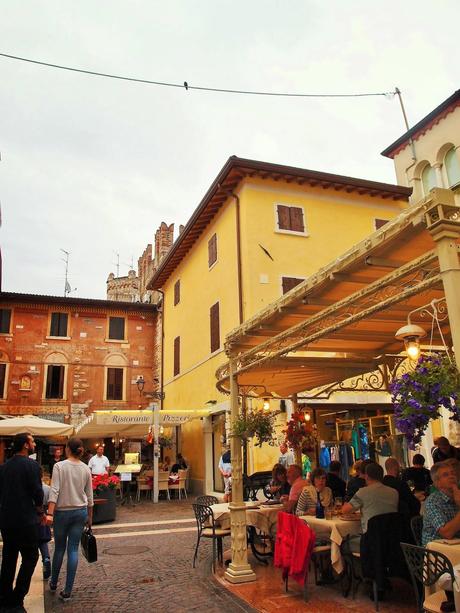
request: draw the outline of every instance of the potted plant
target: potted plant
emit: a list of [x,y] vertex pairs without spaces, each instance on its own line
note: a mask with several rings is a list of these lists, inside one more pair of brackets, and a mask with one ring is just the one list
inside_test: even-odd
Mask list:
[[312,451],[315,449],[316,439],[316,426],[305,420],[305,415],[301,412],[294,412],[286,427],[283,431],[285,435],[285,442],[288,447],[294,450],[296,461],[300,466],[301,460],[302,449],[306,451]]
[[261,447],[264,442],[274,446],[276,442],[275,435],[275,421],[276,413],[267,413],[263,411],[253,410],[248,410],[245,416],[241,414],[233,424],[232,431],[232,436],[243,439],[254,438],[256,439],[255,445]]
[[108,521],[114,521],[116,517],[116,503],[115,490],[120,481],[118,477],[114,475],[111,476],[106,473],[106,474],[92,476],[92,485],[94,500],[93,523],[100,523]]
[[421,441],[430,421],[441,416],[440,410],[442,406],[451,413],[450,420],[460,421],[460,408],[458,401],[460,390],[460,374],[455,364],[447,354],[430,354],[432,355],[421,356],[413,370],[394,380],[390,385],[394,410],[396,426],[400,432],[404,434],[408,442],[409,448],[413,449]]

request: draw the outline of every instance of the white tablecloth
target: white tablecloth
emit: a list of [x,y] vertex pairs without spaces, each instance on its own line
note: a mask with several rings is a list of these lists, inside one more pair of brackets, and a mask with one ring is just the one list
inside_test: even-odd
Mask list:
[[[444,539],[442,540],[435,540],[428,543],[426,547],[428,549],[442,553],[449,559],[453,566],[455,575],[457,579],[457,585],[454,589],[454,594],[456,611],[460,612],[460,546],[459,539]],[[438,589],[452,589],[450,579],[443,580],[444,575],[436,585],[425,589],[425,595],[426,597]]]
[[[276,528],[278,512],[283,509],[282,504],[255,508],[260,503],[254,502],[245,502],[246,510],[246,519],[247,525],[255,527],[265,534],[273,536]],[[230,529],[230,512],[228,503],[220,503],[211,506],[215,519],[223,529]]]
[[306,515],[299,518],[304,521],[312,528],[319,539],[329,539],[331,543],[331,561],[333,569],[339,574],[344,571],[344,567],[340,547],[343,540],[347,535],[358,535],[362,533],[360,520],[352,520],[348,521],[339,517],[335,517],[331,519],[319,519],[313,516]]

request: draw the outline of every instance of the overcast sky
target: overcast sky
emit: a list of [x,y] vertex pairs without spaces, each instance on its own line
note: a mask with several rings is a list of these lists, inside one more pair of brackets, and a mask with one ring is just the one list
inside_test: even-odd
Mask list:
[[[392,162],[380,156],[380,151],[405,131],[398,102],[381,97],[339,100],[254,97],[157,87],[76,74],[0,58],[0,197],[2,212],[3,291],[62,295],[64,287],[64,269],[60,247],[70,252],[70,278],[74,296],[104,298],[108,272],[116,272],[116,252],[120,252],[120,274],[127,274],[132,256],[135,262],[162,221],[184,225],[229,155],[235,155],[386,182],[396,182]],[[401,87],[411,126],[459,88],[458,51],[459,0],[328,0],[290,0],[286,2],[267,0],[199,0],[159,2],[152,0],[46,0],[7,2],[0,3],[0,52],[91,70],[162,81],[227,88],[312,93],[385,92]]]

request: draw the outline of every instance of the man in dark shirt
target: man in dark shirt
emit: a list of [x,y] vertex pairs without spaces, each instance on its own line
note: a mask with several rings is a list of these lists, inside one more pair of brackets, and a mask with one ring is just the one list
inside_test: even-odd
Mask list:
[[346,491],[346,484],[344,480],[340,478],[341,464],[339,461],[332,461],[330,464],[329,471],[327,475],[326,485],[331,489],[334,499],[338,498],[342,498],[343,502],[345,497]]
[[402,476],[402,480],[406,482],[412,481],[414,485],[415,491],[423,492],[427,492],[432,482],[429,470],[424,467],[425,459],[423,455],[419,454],[415,454],[413,457],[413,466],[404,470]]
[[370,460],[359,460],[354,463],[353,467],[355,471],[355,476],[349,479],[347,486],[346,497],[346,502],[350,501],[359,489],[367,485],[365,478],[365,474],[366,466],[370,463]]
[[398,491],[399,497],[399,512],[411,518],[419,514],[421,505],[419,500],[413,495],[407,483],[400,478],[400,467],[398,462],[395,458],[389,457],[385,463],[385,468],[387,473],[383,480],[383,484],[393,488]]
[[[42,515],[43,491],[41,482],[39,465],[28,457],[35,449],[35,443],[32,434],[24,433],[15,436],[13,443],[13,457],[0,467],[0,526],[3,542],[3,549],[0,576],[0,605],[3,609],[18,612],[25,611],[23,604],[24,598],[29,591],[31,579],[38,559],[38,526],[40,515]],[[19,552],[22,559],[14,590],[13,586]]]
[[433,462],[435,463],[444,461],[451,458],[455,459],[460,460],[460,450],[450,444],[449,440],[446,437],[442,436],[434,440],[436,447],[432,452]]

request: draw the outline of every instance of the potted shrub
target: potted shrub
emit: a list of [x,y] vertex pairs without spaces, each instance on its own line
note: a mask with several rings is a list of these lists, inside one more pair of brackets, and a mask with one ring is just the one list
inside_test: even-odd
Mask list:
[[110,521],[114,521],[116,518],[116,503],[115,490],[120,481],[118,477],[114,475],[102,474],[104,475],[94,475],[92,478],[92,486],[94,499],[93,522],[94,524]]
[[440,410],[442,406],[451,413],[450,420],[460,421],[460,407],[458,401],[460,390],[460,374],[455,364],[447,354],[432,354],[420,357],[413,371],[404,374],[390,384],[395,417],[395,424],[399,431],[404,434],[408,442],[409,448],[413,449],[421,441],[430,421],[441,416]]
[[240,415],[237,420],[233,423],[232,436],[242,438],[240,439],[256,438],[255,445],[260,447],[264,442],[274,446],[276,442],[275,435],[275,418],[277,413],[267,413],[262,411],[252,410],[248,410],[246,415]]

